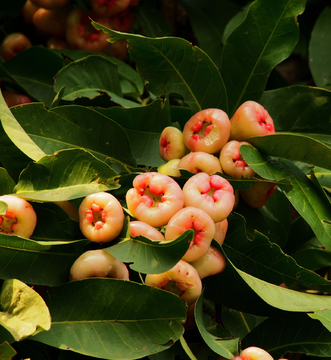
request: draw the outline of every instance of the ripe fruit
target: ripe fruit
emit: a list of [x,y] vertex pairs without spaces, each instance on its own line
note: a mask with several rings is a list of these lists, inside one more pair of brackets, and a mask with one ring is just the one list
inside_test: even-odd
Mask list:
[[3,91],[2,93],[5,101],[8,107],[10,107],[22,104],[29,103],[32,101],[28,96],[15,92],[9,91]]
[[190,206],[188,206],[177,212],[168,222],[165,233],[165,240],[173,240],[183,234],[186,230],[191,229],[195,231],[192,239],[191,239],[189,248],[182,258],[182,260],[190,262],[196,261],[207,253],[212,240],[213,240],[215,233],[215,225],[211,217],[207,213],[200,209]]
[[32,46],[32,44],[28,37],[22,33],[13,33],[9,35],[3,40],[3,41],[1,45],[0,54],[2,58],[6,61],[13,57],[18,53]]
[[39,6],[36,6],[31,0],[27,0],[24,6],[21,11],[21,14],[26,24],[30,25],[34,22],[32,21],[34,13],[39,9]]
[[37,216],[31,204],[24,199],[16,196],[10,195],[4,195],[0,197],[0,201],[5,202],[8,207],[5,215],[0,215],[0,233],[7,235],[13,235],[20,236],[26,238],[30,238],[33,233],[36,226],[37,220]]
[[64,210],[71,219],[78,222],[79,220],[79,216],[77,207],[72,203],[69,201],[54,201],[55,204],[59,206],[62,210]]
[[240,358],[243,360],[273,360],[272,356],[266,351],[258,347],[257,347],[252,346],[245,349],[241,352]]
[[154,227],[144,222],[140,221],[131,221],[130,224],[130,233],[132,237],[135,237],[141,235],[156,241],[164,241],[164,235]]
[[249,167],[245,161],[241,156],[239,147],[242,145],[251,145],[247,142],[241,142],[234,140],[227,142],[222,149],[220,153],[220,163],[223,170],[226,174],[232,177],[239,179],[243,177],[248,178],[252,178],[256,174],[253,169]]
[[180,159],[174,159],[167,162],[168,163],[159,166],[157,170],[159,171],[157,172],[170,176],[175,177],[179,177],[181,176],[180,172],[178,168],[178,165],[180,161]]
[[116,238],[120,233],[123,227],[124,217],[124,213],[121,204],[111,193],[101,192],[97,193],[86,196],[79,208],[80,228],[84,236],[91,241],[102,243],[108,242]]
[[125,10],[130,6],[130,1],[132,0],[90,0],[90,5],[92,9],[92,12],[98,15],[106,17],[111,17]]
[[161,158],[165,161],[169,161],[175,159],[179,159],[183,157],[188,151],[184,143],[183,137],[183,133],[177,128],[172,126],[167,126],[162,132],[159,141],[159,153]]
[[66,18],[69,12],[69,8],[65,7],[66,8],[62,8],[54,10],[40,8],[34,13],[32,21],[37,30],[44,36],[49,36],[62,37],[65,35],[66,27]]
[[263,106],[258,103],[254,101],[247,101],[238,108],[233,116],[230,120],[231,126],[230,136],[230,140],[242,140],[252,136],[259,136],[273,134],[275,133],[274,123],[268,112]]
[[145,222],[155,227],[160,227],[166,225],[170,219],[178,210],[182,209],[184,202],[184,197],[181,189],[177,182],[168,176],[157,172],[146,172],[135,177],[133,184],[133,188],[129,189],[126,195],[127,206],[132,215],[137,219]]
[[197,271],[201,279],[210,276],[215,275],[221,272],[225,269],[226,265],[226,261],[223,255],[214,247],[210,246],[207,253],[201,258],[196,261],[190,263]]
[[218,152],[225,145],[229,138],[231,125],[228,117],[226,113],[219,109],[207,109],[200,111],[191,117],[186,123],[183,130],[184,144],[185,142],[186,147],[192,151],[202,151],[211,154]]
[[227,180],[218,175],[213,175],[209,176],[207,173],[201,172],[188,179],[183,188],[184,200],[184,206],[192,206],[203,210],[212,218],[215,223],[224,220],[230,214],[234,207],[235,197],[233,188]]
[[228,220],[226,219],[223,220],[215,223],[215,233],[214,240],[216,241],[222,246],[223,243],[225,239],[228,228]]
[[91,250],[87,251],[78,257],[71,267],[70,272],[70,281],[84,279],[92,277],[103,277],[120,279],[129,280],[129,273],[127,268],[125,264],[121,261],[110,254],[104,250],[101,249],[97,250]]
[[255,209],[263,207],[267,201],[273,193],[277,187],[277,185],[271,183],[265,182],[254,182],[249,189],[241,190],[240,191],[241,198],[243,199],[246,204]]
[[194,303],[200,295],[202,290],[202,285],[201,280],[198,273],[194,267],[181,259],[174,267],[166,272],[159,274],[147,274],[145,280],[145,284],[155,287],[161,288],[171,292],[177,295],[181,298],[186,302],[188,306]]
[[184,169],[193,173],[205,172],[210,175],[218,173],[222,173],[222,169],[219,160],[216,156],[206,153],[202,151],[198,151],[196,152],[192,152],[183,157],[178,164],[178,169]]

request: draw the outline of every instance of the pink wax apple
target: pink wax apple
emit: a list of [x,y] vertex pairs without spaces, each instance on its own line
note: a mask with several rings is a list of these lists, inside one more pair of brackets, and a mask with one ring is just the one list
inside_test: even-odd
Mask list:
[[184,143],[182,131],[177,128],[172,126],[167,126],[162,132],[160,136],[159,143],[159,153],[161,158],[165,161],[169,161],[175,159],[179,159],[186,155],[188,151]]
[[261,136],[265,135],[274,134],[275,130],[273,120],[266,109],[260,104],[254,101],[247,101],[238,108],[233,116],[230,120],[231,125],[230,136],[230,140],[237,140],[239,141],[254,136]]
[[141,235],[156,241],[164,241],[164,235],[158,230],[154,227],[142,221],[131,221],[130,224],[130,233],[132,237],[135,237]]
[[211,154],[217,153],[225,145],[229,138],[231,125],[228,116],[223,110],[210,108],[200,111],[191,117],[186,123],[183,130],[184,142],[187,148],[192,151],[202,151]]
[[133,187],[127,191],[126,198],[128,208],[132,215],[137,219],[145,222],[155,227],[160,227],[166,225],[172,216],[178,211],[183,208],[184,202],[184,198],[182,190],[176,181],[169,176],[156,172],[146,172],[135,177],[133,181]]
[[257,209],[263,207],[274,192],[276,190],[277,186],[276,184],[269,183],[266,181],[264,182],[254,182],[249,189],[241,190],[239,191],[241,197],[247,205],[253,208]]
[[219,159],[215,156],[211,154],[206,153],[202,151],[198,151],[196,152],[192,152],[186,155],[179,161],[177,165],[178,169],[184,169],[195,174],[200,172],[204,172],[210,175],[212,174],[216,174],[217,172],[222,173],[222,170]]
[[206,254],[213,239],[215,234],[215,225],[211,217],[203,210],[190,206],[188,206],[177,212],[168,222],[165,233],[165,240],[173,240],[183,234],[187,229],[194,229],[194,237],[190,240],[190,244],[189,248],[181,260],[192,262],[197,260]]
[[185,184],[183,188],[184,200],[184,206],[193,206],[203,210],[212,218],[215,223],[224,220],[231,212],[233,210],[235,199],[234,191],[232,185],[224,178],[218,175],[211,175],[201,172],[191,177]]

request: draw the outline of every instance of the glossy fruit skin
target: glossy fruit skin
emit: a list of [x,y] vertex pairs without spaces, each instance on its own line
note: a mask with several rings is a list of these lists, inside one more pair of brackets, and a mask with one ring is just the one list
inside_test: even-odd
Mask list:
[[104,243],[114,240],[120,233],[123,227],[124,219],[124,213],[120,203],[112,194],[104,192],[99,192],[86,196],[80,205],[79,212],[80,229],[85,237],[93,242]]
[[[155,287],[162,288],[174,293],[186,302],[188,306],[194,303],[201,293],[202,289],[202,285],[201,280],[195,268],[187,262],[180,260],[173,268],[164,273],[158,274],[147,274],[145,281],[145,284]],[[174,285],[172,288],[169,286]]]
[[242,351],[240,356],[242,360],[274,360],[272,356],[266,351],[258,347],[251,346],[251,347],[246,348]]
[[240,196],[249,207],[257,209],[263,207],[276,189],[278,185],[266,182],[254,182],[256,183],[252,184],[250,188],[245,190],[240,190]]
[[35,12],[39,9],[39,6],[35,5],[31,0],[27,0],[24,6],[21,11],[21,14],[26,24],[31,25],[33,24],[33,16]]
[[102,249],[96,250],[90,250],[85,252],[77,258],[71,267],[70,272],[70,279],[71,281],[84,279],[94,277],[110,278],[114,278],[124,280],[129,280],[129,273],[127,268],[125,264],[121,261],[106,251]]
[[184,169],[191,172],[196,174],[200,172],[204,172],[210,175],[218,173],[222,173],[222,169],[218,158],[211,154],[206,153],[202,151],[195,151],[197,152],[192,152],[186,155],[179,161],[178,165],[178,169]]
[[220,153],[220,163],[224,173],[234,178],[241,179],[242,177],[247,178],[253,178],[256,174],[254,170],[250,168],[242,157],[240,151],[240,145],[251,145],[247,142],[240,142],[236,140],[232,140],[225,144]]
[[34,210],[32,205],[24,199],[17,196],[9,195],[0,196],[0,200],[6,203],[8,207],[5,215],[0,215],[0,233],[8,235],[13,235],[20,236],[26,238],[30,238],[33,233],[37,223],[37,216]]
[[127,206],[132,215],[138,220],[143,221],[154,227],[160,227],[166,225],[172,216],[183,207],[184,201],[184,197],[181,189],[177,182],[169,176],[156,172],[146,172],[135,177],[133,181],[133,188],[128,190],[126,196]]
[[234,191],[232,185],[224,178],[218,175],[209,175],[203,172],[201,172],[188,179],[183,188],[184,200],[184,206],[193,206],[203,210],[212,218],[215,223],[224,220],[231,212],[233,210],[235,199]]
[[230,131],[231,125],[228,116],[223,110],[211,108],[209,109],[201,110],[190,118],[186,123],[183,130],[184,143],[190,151],[202,151],[211,154],[217,153],[227,142],[230,136]]
[[158,230],[154,227],[144,222],[140,221],[130,221],[130,233],[132,237],[135,237],[141,235],[156,241],[164,241],[164,235]]
[[191,238],[189,248],[182,258],[183,261],[192,262],[198,260],[207,253],[215,234],[215,225],[211,217],[207,213],[200,209],[190,206],[188,206],[175,213],[175,214],[168,222],[165,233],[165,240],[173,240],[183,234],[186,230],[191,229],[195,230],[192,240]]
[[21,33],[12,33],[7,36],[3,41],[1,45],[0,52],[0,56],[6,61],[10,59],[16,55],[20,52],[32,46],[32,44],[28,37],[25,34]]
[[226,236],[228,228],[228,222],[227,218],[223,220],[215,223],[215,233],[214,240],[216,241],[222,246]]
[[157,172],[173,177],[179,177],[181,176],[180,172],[178,168],[178,165],[180,161],[180,159],[173,159],[164,164],[159,166],[157,170],[159,171]]
[[246,101],[238,108],[233,116],[230,120],[231,125],[230,136],[230,140],[236,140],[240,141],[248,138],[254,136],[261,136],[273,134],[275,133],[275,130],[273,120],[266,109],[260,104],[254,101]]
[[187,154],[188,150],[184,144],[183,135],[182,131],[177,128],[172,126],[167,126],[162,132],[160,136],[159,143],[159,153],[161,158],[165,161],[169,161],[175,159],[180,159]]
[[65,36],[66,28],[66,19],[69,12],[69,8],[63,8],[54,10],[39,8],[34,14],[32,20],[34,27],[39,31],[42,36],[46,36],[63,37]]

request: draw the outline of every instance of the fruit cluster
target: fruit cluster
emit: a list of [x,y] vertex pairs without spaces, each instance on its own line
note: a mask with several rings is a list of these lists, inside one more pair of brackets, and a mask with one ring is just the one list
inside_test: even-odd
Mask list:
[[[21,12],[22,17],[27,26],[34,26],[38,35],[45,43],[48,48],[53,49],[66,49],[68,48],[103,53],[123,60],[127,54],[127,49],[125,40],[112,43],[107,42],[108,35],[95,29],[91,24],[91,19],[96,21],[109,28],[124,32],[129,32],[135,21],[135,17],[133,8],[138,5],[139,0],[89,0],[87,10],[76,6],[69,0],[27,0]],[[12,33],[7,36],[2,43],[0,51],[1,57],[6,61],[14,56],[19,52],[32,46],[32,42],[28,36],[23,33]]]

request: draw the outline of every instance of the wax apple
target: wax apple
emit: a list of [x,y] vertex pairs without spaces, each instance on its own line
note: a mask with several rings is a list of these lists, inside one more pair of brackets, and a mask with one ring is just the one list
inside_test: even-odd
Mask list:
[[96,250],[90,250],[85,252],[77,258],[71,267],[70,272],[70,281],[79,280],[94,277],[113,278],[125,280],[129,280],[129,274],[128,270],[126,266],[123,262],[107,252],[107,251],[100,249]]
[[131,221],[130,224],[130,233],[132,237],[135,237],[141,235],[156,241],[164,241],[164,235],[158,230],[154,227],[144,222],[140,221]]
[[238,141],[254,136],[261,136],[265,135],[274,134],[275,130],[273,120],[266,109],[260,104],[254,101],[247,101],[238,108],[233,116],[230,121],[231,125],[230,136],[230,140],[238,140]]
[[189,305],[193,304],[197,299],[200,295],[202,290],[202,285],[201,280],[198,273],[194,267],[181,259],[174,267],[166,272],[159,274],[147,274],[145,280],[145,284],[167,290],[177,295],[182,299]]
[[51,10],[58,9],[65,6],[66,5],[71,1],[69,0],[31,0],[31,1],[34,5],[39,7],[42,8],[49,9]]
[[159,166],[157,170],[159,171],[157,172],[170,176],[175,177],[179,177],[181,176],[180,172],[178,168],[178,165],[181,159],[173,159],[164,164]]
[[273,360],[273,357],[266,351],[258,347],[252,346],[251,347],[245,348],[241,353],[240,358],[243,360]]
[[6,61],[13,57],[20,52],[32,46],[32,44],[28,37],[25,34],[21,33],[12,33],[7,36],[3,41],[1,45],[0,52],[0,56]]
[[159,153],[161,158],[165,161],[169,161],[175,159],[179,159],[186,155],[188,151],[184,143],[182,131],[177,128],[172,126],[167,126],[162,132],[159,141]]
[[26,24],[31,25],[33,24],[33,16],[35,12],[39,9],[39,6],[36,6],[31,0],[27,0],[24,6],[21,11],[21,14]]
[[67,7],[54,10],[40,8],[34,13],[32,21],[35,27],[41,35],[46,36],[64,37],[66,30],[66,20],[68,13],[69,15],[70,8]]
[[218,175],[208,175],[207,173],[201,172],[188,179],[183,188],[184,200],[184,206],[192,206],[203,210],[212,218],[215,223],[223,220],[230,214],[234,207],[235,197],[233,188],[229,182],[224,178]]
[[184,197],[181,189],[177,182],[168,176],[157,172],[148,172],[136,176],[133,182],[133,188],[129,189],[126,195],[127,206],[132,215],[137,219],[145,222],[155,227],[160,227],[166,225],[172,216],[178,211],[183,208],[184,201]]
[[5,215],[0,215],[0,233],[7,235],[13,235],[20,236],[26,238],[30,238],[33,233],[37,223],[37,216],[31,204],[24,199],[16,196],[10,195],[4,195],[0,197],[0,201],[7,203],[7,209]]
[[254,170],[251,167],[250,168],[242,157],[240,151],[240,145],[251,145],[247,142],[240,142],[236,140],[232,140],[225,144],[220,153],[220,158],[219,156],[221,166],[224,172],[228,175],[235,178],[240,179],[243,177],[248,178],[253,178],[256,174]]
[[195,230],[192,240],[191,238],[189,248],[181,259],[190,262],[196,261],[207,253],[212,240],[213,240],[215,233],[215,224],[211,217],[203,210],[190,206],[188,206],[177,212],[168,222],[165,233],[165,240],[173,240],[183,234],[186,230],[191,229]]
[[69,217],[73,220],[78,222],[79,221],[79,217],[78,208],[74,204],[69,201],[54,201],[55,204],[59,206],[62,210],[64,210]]
[[228,220],[226,219],[223,220],[215,223],[215,233],[214,240],[216,241],[222,246],[226,236],[228,228]]
[[201,279],[220,273],[225,269],[226,265],[226,261],[223,255],[214,247],[210,246],[207,253],[201,258],[196,261],[190,263],[197,271]]
[[202,151],[210,154],[217,153],[227,142],[229,138],[231,125],[228,116],[223,110],[217,109],[207,109],[200,111],[191,117],[186,123],[183,130],[184,144],[192,151]]
[[130,0],[90,0],[89,2],[92,9],[92,12],[98,15],[106,17],[111,17],[127,9],[130,5]]
[[249,189],[241,190],[240,191],[240,195],[246,204],[255,209],[263,207],[271,196],[277,187],[277,185],[271,183],[265,182],[254,182]]
[[79,210],[80,228],[84,236],[91,241],[102,243],[108,242],[114,240],[120,233],[123,227],[124,217],[124,213],[120,203],[112,194],[104,192],[100,192],[86,196],[80,205]]
[[5,101],[8,107],[10,107],[22,104],[29,103],[32,101],[30,97],[26,96],[26,95],[11,91],[3,91],[2,93]]
[[98,52],[102,52],[106,48],[108,43],[106,39],[110,37],[102,31],[98,31],[91,25],[91,21],[90,17],[92,17],[95,21],[99,22],[97,16],[96,18],[94,14],[88,13],[79,8],[73,8],[66,18],[66,39],[70,47],[74,49],[78,49],[87,51]]
[[178,164],[178,169],[184,169],[193,173],[205,172],[210,175],[218,173],[222,173],[222,169],[219,160],[216,156],[200,151],[192,152],[186,155],[182,158]]

